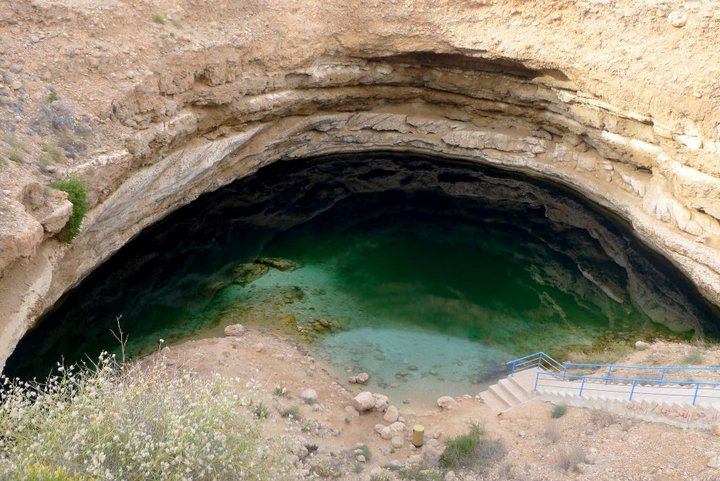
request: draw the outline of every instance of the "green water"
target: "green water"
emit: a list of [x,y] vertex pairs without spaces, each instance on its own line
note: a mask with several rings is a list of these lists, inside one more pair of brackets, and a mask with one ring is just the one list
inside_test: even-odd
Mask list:
[[[171,341],[217,334],[226,324],[239,323],[285,335],[306,344],[312,354],[328,359],[340,379],[363,371],[371,374],[370,389],[386,393],[394,399],[427,400],[445,394],[478,394],[483,384],[496,378],[507,360],[541,350],[561,356],[577,349],[600,348],[609,342],[716,332],[714,314],[679,275],[636,241],[617,222],[593,210],[568,193],[528,181],[459,164],[376,154],[371,160],[341,157],[331,161],[277,166],[197,201],[138,238],[70,295],[20,345],[8,364],[9,374],[40,375],[52,367],[61,354],[70,361],[117,347],[109,332],[118,315],[130,337],[129,351],[136,354],[156,349],[160,338]],[[273,268],[246,285],[238,280],[237,267],[260,257],[276,257],[294,261],[300,268],[284,271]]]

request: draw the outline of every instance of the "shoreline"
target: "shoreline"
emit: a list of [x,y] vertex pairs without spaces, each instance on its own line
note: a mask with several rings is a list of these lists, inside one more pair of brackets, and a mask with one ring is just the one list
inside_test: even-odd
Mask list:
[[[143,362],[161,357],[170,369],[188,369],[201,376],[219,375],[237,377],[244,383],[253,403],[267,408],[266,435],[298,437],[319,449],[313,456],[294,461],[313,471],[320,464],[348,458],[347,471],[339,479],[377,479],[387,465],[420,465],[439,457],[447,440],[467,432],[469,422],[481,425],[488,439],[499,440],[505,448],[506,455],[487,469],[484,479],[543,479],[556,480],[633,479],[684,480],[715,479],[717,471],[707,464],[716,453],[710,451],[718,439],[712,430],[686,429],[619,416],[602,411],[571,407],[558,419],[552,418],[553,404],[534,399],[498,417],[480,400],[472,396],[459,396],[444,409],[437,406],[421,407],[414,403],[405,406],[401,400],[388,399],[397,409],[405,427],[402,447],[393,447],[392,440],[382,438],[378,429],[390,425],[383,412],[375,410],[360,414],[352,407],[354,395],[366,388],[334,377],[321,360],[313,358],[300,344],[254,329],[245,329],[241,335],[192,340],[165,348],[160,352],[145,358]],[[666,363],[700,355],[705,362],[720,364],[720,346],[698,346],[660,341],[643,350],[636,350],[622,358],[629,363]],[[426,444],[418,450],[409,441],[409,432],[416,423],[424,426]],[[366,445],[373,458],[360,463],[351,454],[357,445]],[[582,460],[565,469],[561,467],[572,449],[584,451]],[[474,479],[477,474],[458,472],[456,479]],[[303,397],[307,390],[315,391],[314,401],[308,403]],[[289,412],[297,414],[297,419],[286,416]]]

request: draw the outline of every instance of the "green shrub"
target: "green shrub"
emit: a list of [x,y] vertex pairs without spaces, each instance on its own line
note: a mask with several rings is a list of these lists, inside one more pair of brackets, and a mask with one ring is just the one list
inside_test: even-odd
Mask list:
[[248,401],[240,395],[246,388],[239,380],[216,377],[206,379],[187,373],[170,371],[159,363],[120,366],[106,353],[92,370],[84,367],[58,368],[59,373],[43,384],[14,382],[0,376],[3,395],[0,405],[0,479],[16,481],[73,481],[148,480],[179,481],[241,480],[255,481],[300,479],[299,475],[286,458],[287,447],[262,437],[262,421],[248,413]]
[[67,159],[64,152],[61,148],[54,146],[50,144],[43,144],[43,152],[40,157],[40,161],[44,164],[59,163],[65,163]]
[[17,163],[21,163],[23,160],[22,154],[18,151],[16,150],[7,154],[8,159],[12,161]]
[[165,24],[166,20],[164,15],[159,13],[156,13],[153,17],[153,21],[158,24]]
[[694,350],[686,355],[681,362],[681,364],[686,365],[702,365],[704,361],[704,357],[702,353],[698,350]]
[[302,420],[302,415],[298,406],[297,405],[293,405],[283,409],[280,413],[282,418],[286,418],[293,419],[297,421]]
[[51,103],[56,101],[60,99],[60,97],[58,93],[54,90],[52,90],[48,93],[47,98],[48,103]]
[[366,444],[358,444],[355,449],[354,452],[355,455],[362,455],[365,457],[366,461],[370,461],[372,457],[372,454],[369,448]]
[[440,467],[447,469],[470,468],[481,469],[503,457],[506,451],[501,442],[496,440],[487,439],[477,423],[471,423],[469,433],[445,440],[446,447],[439,461]]
[[252,412],[255,417],[259,419],[263,419],[267,418],[269,414],[269,410],[268,409],[262,402],[255,404],[252,409]]
[[69,243],[77,236],[80,231],[81,225],[88,208],[87,195],[85,185],[82,179],[76,178],[62,181],[55,181],[49,184],[50,187],[67,192],[68,198],[73,205],[72,213],[66,224],[59,234],[59,238],[64,242]]
[[551,418],[555,419],[559,418],[563,416],[567,413],[567,406],[563,404],[559,404],[561,405],[557,405],[553,406],[551,413]]
[[16,473],[11,477],[9,481],[94,481],[89,477],[78,473],[74,473],[69,469],[65,467],[53,467],[37,464],[26,468],[22,473]]

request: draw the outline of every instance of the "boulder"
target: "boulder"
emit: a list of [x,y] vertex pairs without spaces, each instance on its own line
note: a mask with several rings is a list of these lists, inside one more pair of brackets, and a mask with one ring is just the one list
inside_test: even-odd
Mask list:
[[635,344],[635,349],[641,351],[650,348],[650,344],[646,342],[642,341],[637,341]]
[[402,448],[404,444],[404,440],[402,436],[398,435],[396,435],[391,438],[391,443],[392,447],[397,449]]
[[309,404],[313,404],[317,402],[317,392],[313,389],[309,389],[309,388],[302,391],[301,396],[304,402],[308,403]]
[[224,328],[224,332],[225,336],[232,337],[240,337],[244,335],[246,331],[243,325],[239,324],[232,324],[234,325],[229,325]]
[[441,396],[441,397],[437,399],[437,405],[442,409],[446,409],[448,410],[457,407],[457,401],[453,398],[449,396]]
[[375,401],[374,402],[374,409],[375,409],[379,411],[385,411],[389,405],[389,399],[387,396],[380,394],[375,393],[373,396]]
[[400,422],[393,422],[389,427],[392,432],[397,433],[403,433],[406,431],[406,427],[404,423]]
[[372,393],[368,391],[364,391],[355,396],[353,400],[353,405],[357,411],[361,413],[363,412],[372,410],[376,404],[376,400]]
[[394,405],[390,405],[387,409],[383,417],[384,421],[388,422],[389,423],[394,423],[398,421],[399,413],[398,409]]

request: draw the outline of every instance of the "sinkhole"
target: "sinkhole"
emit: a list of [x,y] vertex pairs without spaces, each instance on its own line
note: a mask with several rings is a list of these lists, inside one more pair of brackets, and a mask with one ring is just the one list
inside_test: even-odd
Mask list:
[[20,342],[5,366],[5,374],[25,378],[46,376],[61,359],[67,363],[96,358],[101,350],[120,351],[112,332],[118,321],[129,338],[127,352],[134,357],[159,349],[161,338],[166,344],[186,339],[221,335],[224,326],[237,323],[292,339],[314,355],[325,358],[340,379],[365,371],[370,374],[369,388],[400,399],[476,393],[503,372],[505,360],[542,350],[562,358],[572,353],[593,353],[632,345],[637,339],[717,337],[720,320],[717,312],[667,260],[641,243],[624,222],[568,189],[538,179],[469,162],[408,154],[373,152],[276,162],[250,176],[197,199],[141,233],[58,302]]

